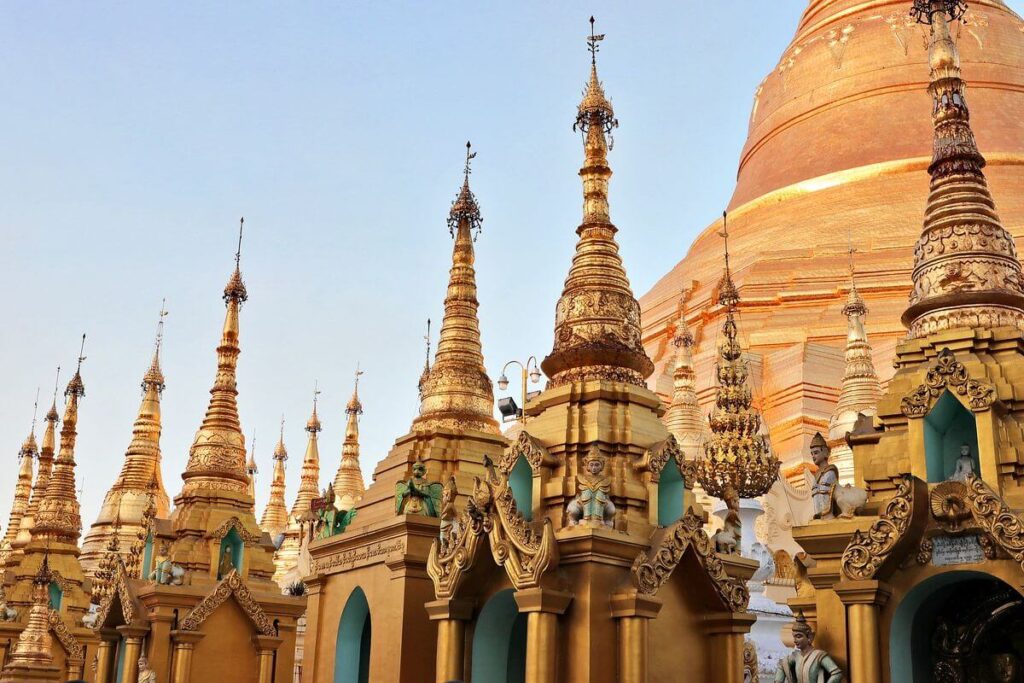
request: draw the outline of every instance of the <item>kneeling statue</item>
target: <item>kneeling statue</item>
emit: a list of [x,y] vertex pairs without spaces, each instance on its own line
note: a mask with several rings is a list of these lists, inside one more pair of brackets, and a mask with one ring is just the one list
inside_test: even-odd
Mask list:
[[780,660],[774,679],[775,683],[843,683],[843,672],[827,652],[813,647],[814,631],[806,620],[802,612],[798,612],[793,625],[793,639],[797,650]]
[[615,507],[610,498],[611,479],[602,473],[606,463],[605,458],[595,447],[583,461],[585,471],[577,476],[577,493],[575,498],[567,504],[566,512],[570,526],[576,526],[582,522],[585,526],[600,526],[613,527]]

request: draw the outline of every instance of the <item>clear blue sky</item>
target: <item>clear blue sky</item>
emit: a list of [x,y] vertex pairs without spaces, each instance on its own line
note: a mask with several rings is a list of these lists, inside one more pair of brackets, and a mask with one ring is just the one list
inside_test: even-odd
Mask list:
[[0,27],[0,229],[4,247],[0,253],[0,462],[0,524],[6,525],[18,447],[29,429],[36,386],[45,412],[57,363],[68,380],[82,331],[88,332],[77,456],[86,528],[120,466],[139,402],[139,381],[149,362],[160,301],[167,297],[163,453],[168,493],[176,495],[189,447],[207,404],[223,310],[220,294],[232,266],[238,216],[247,218],[243,270],[251,298],[242,313],[239,401],[244,432],[256,431],[261,511],[266,498],[279,415],[286,414],[289,503],[297,485],[314,380],[321,382],[322,484],[333,477],[340,456],[344,413],[357,360],[363,367],[362,455],[366,478],[416,414],[425,318],[440,320],[451,251],[445,215],[458,188],[466,139],[478,150],[472,182],[486,220],[476,249],[484,352],[493,376],[509,358],[543,357],[551,348],[554,307],[570,262],[580,211],[581,143],[570,129],[589,64],[584,40],[591,12],[607,37],[599,57],[600,73],[622,123],[612,153],[612,211],[633,288],[638,296],[684,255],[691,238],[717,215],[730,197],[754,90],[791,38],[805,0],[713,2],[331,3],[128,3],[4,2]]

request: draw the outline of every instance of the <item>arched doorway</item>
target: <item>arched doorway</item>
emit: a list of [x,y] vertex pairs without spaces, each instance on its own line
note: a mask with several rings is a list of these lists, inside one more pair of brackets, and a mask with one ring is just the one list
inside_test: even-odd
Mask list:
[[511,589],[506,589],[496,594],[487,601],[477,618],[473,638],[470,680],[476,683],[524,683],[525,673],[527,622],[526,615],[519,612]]
[[340,621],[336,645],[334,683],[369,683],[369,666],[371,642],[371,621],[368,603],[362,588],[356,587],[350,596],[343,611]]
[[952,683],[978,683],[1005,681],[1019,681],[1024,673],[1024,596],[1002,581],[984,573],[969,571],[954,571],[935,576],[916,586],[901,602],[894,615],[890,636],[891,680],[909,683],[948,681]]

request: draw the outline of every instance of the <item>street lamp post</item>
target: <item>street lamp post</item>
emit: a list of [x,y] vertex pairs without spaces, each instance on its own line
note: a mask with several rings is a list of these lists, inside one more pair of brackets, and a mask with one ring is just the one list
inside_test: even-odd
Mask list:
[[541,373],[538,362],[535,356],[531,356],[525,363],[515,360],[509,361],[505,364],[497,381],[498,387],[501,391],[507,390],[509,385],[509,381],[505,373],[509,366],[514,365],[518,365],[521,369],[521,396],[522,404],[520,408],[520,418],[525,424],[525,406],[527,399],[527,386],[528,380],[535,384],[540,381]]

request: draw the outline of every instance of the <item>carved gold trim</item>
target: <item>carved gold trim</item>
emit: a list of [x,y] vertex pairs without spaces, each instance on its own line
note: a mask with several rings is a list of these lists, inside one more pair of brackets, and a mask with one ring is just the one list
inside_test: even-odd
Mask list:
[[[1024,520],[1008,508],[999,495],[995,492],[981,479],[972,475],[967,482],[967,495],[974,518],[994,542],[1005,551],[1024,569]],[[986,558],[990,553],[986,548]]]
[[[654,444],[646,450],[644,454],[633,466],[636,472],[649,472],[656,476],[660,474],[663,469],[670,460],[674,460],[680,470],[681,475],[685,476],[684,465],[686,461],[682,451],[674,435],[670,434],[667,438]],[[687,484],[692,485],[693,481],[688,479]]]
[[541,577],[550,565],[557,562],[557,545],[551,520],[545,518],[539,531],[519,513],[507,479],[502,479],[495,490],[494,499],[494,510],[499,522],[494,524],[489,536],[491,551],[496,563],[504,568],[516,590],[539,587]]
[[926,506],[922,509],[915,509],[916,488],[927,487],[922,481],[910,475],[903,475],[897,483],[897,492],[888,502],[879,518],[873,522],[866,534],[856,529],[842,556],[841,563],[843,575],[852,580],[867,580],[875,577],[893,554],[898,545],[904,540],[915,516],[927,511]]
[[98,629],[104,625],[112,607],[115,596],[120,600],[122,615],[126,624],[132,624],[136,621],[135,602],[127,582],[127,570],[122,559],[118,556],[114,574],[110,581],[112,589],[107,593],[100,605],[96,622]]
[[238,604],[253,623],[260,635],[275,636],[276,632],[274,626],[236,570],[233,570],[181,621],[179,628],[186,631],[199,631],[202,623],[222,604],[232,595]]
[[211,533],[210,537],[221,541],[231,529],[235,529],[245,545],[256,544],[260,542],[261,538],[261,534],[254,534],[247,531],[239,518],[234,516],[226,520]]
[[650,556],[647,552],[640,552],[632,565],[631,576],[633,584],[641,594],[654,596],[668,580],[688,549],[692,549],[714,585],[725,606],[733,612],[745,611],[749,602],[749,591],[744,583],[729,576],[714,550],[714,546],[703,528],[703,521],[691,510],[663,536],[660,544]]
[[537,474],[542,466],[553,467],[557,464],[557,459],[552,456],[541,442],[525,431],[522,431],[516,440],[504,452],[497,464],[497,469],[506,475],[510,474],[520,456],[524,456],[529,464],[533,473]]
[[492,512],[493,502],[493,490],[487,481],[475,478],[474,490],[462,512],[445,539],[435,539],[431,547],[427,562],[427,571],[434,584],[436,599],[453,598],[457,593],[465,573],[475,565],[480,538],[492,530],[494,523]]
[[948,389],[965,398],[972,412],[980,412],[990,409],[996,400],[995,386],[985,381],[971,379],[965,366],[955,359],[953,352],[948,348],[944,348],[939,352],[935,364],[927,371],[925,382],[901,399],[901,412],[910,419],[924,417],[930,410],[934,402],[944,391]]
[[68,654],[68,659],[76,664],[83,663],[85,658],[85,648],[70,631],[67,625],[56,610],[50,609],[48,613],[48,621],[50,629],[54,634],[61,645]]

